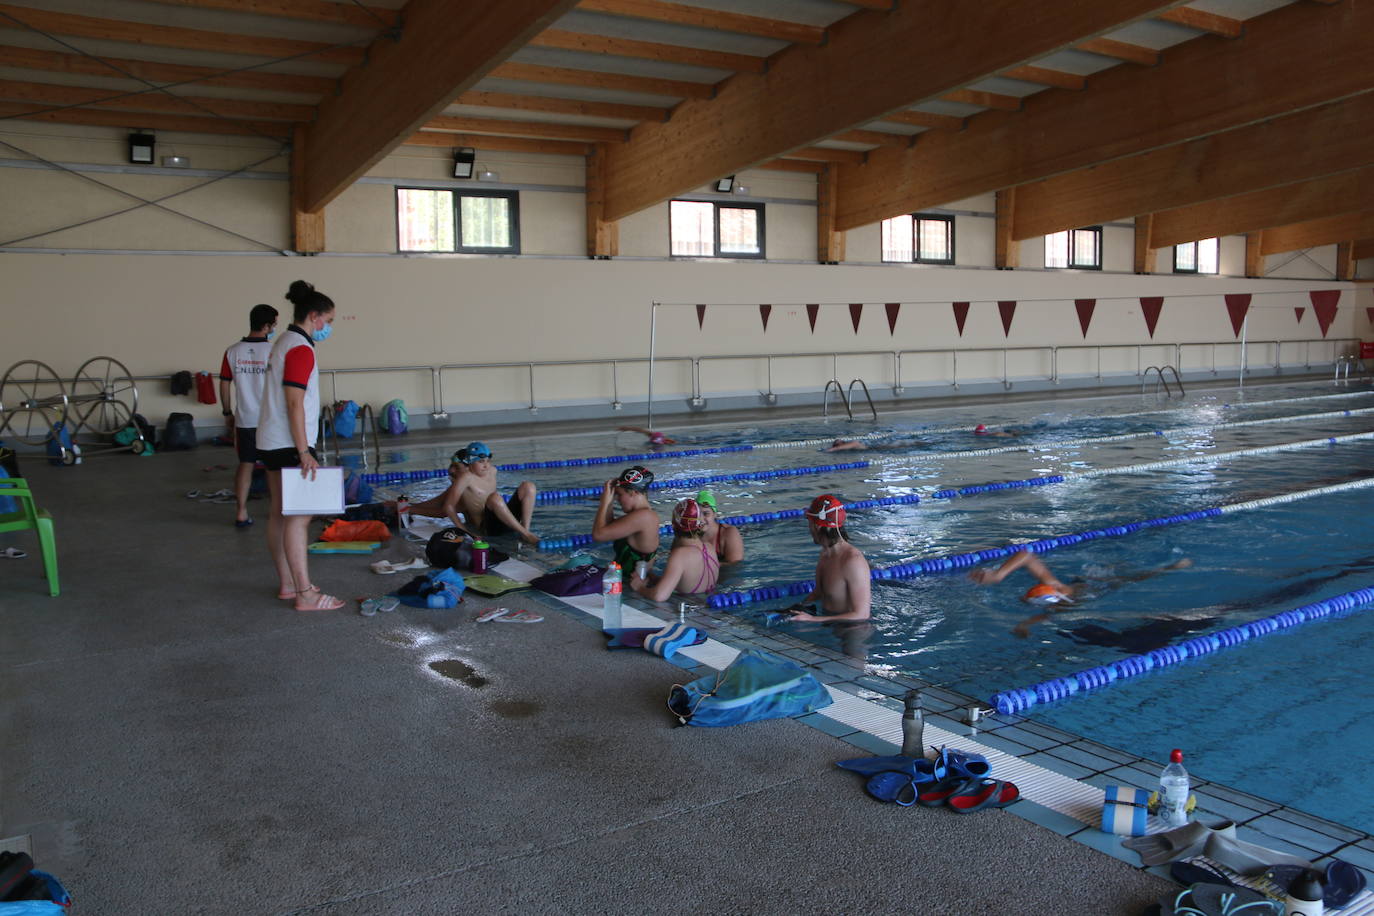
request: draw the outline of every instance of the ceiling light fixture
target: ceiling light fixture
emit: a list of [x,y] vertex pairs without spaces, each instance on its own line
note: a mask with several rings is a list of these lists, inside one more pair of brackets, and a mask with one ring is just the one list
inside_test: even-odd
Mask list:
[[472,147],[456,148],[453,152],[454,162],[453,177],[459,179],[471,179],[474,173],[475,151]]

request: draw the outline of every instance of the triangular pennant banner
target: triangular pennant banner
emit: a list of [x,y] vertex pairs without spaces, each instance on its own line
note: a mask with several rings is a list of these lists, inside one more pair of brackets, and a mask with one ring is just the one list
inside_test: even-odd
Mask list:
[[819,310],[819,304],[807,304],[806,307],[807,315],[811,330],[814,333],[815,326]]
[[1233,328],[1234,336],[1239,337],[1247,315],[1251,300],[1251,294],[1226,294],[1224,297],[1226,306]]
[[1295,307],[1294,309],[1297,322],[1301,322],[1306,310],[1306,307]]
[[771,315],[772,305],[770,304],[760,304],[759,308],[763,329],[766,332],[770,315]]
[[1341,290],[1325,290],[1321,291],[1311,291],[1309,295],[1323,338],[1327,336],[1328,331],[1337,314],[1338,304],[1341,294]]
[[1164,297],[1140,297],[1142,312],[1150,337],[1153,338],[1162,309]]
[[1094,312],[1096,301],[1095,299],[1075,299],[1075,306],[1080,324],[1083,338],[1085,338]]
[[703,304],[696,304],[696,310],[700,329],[704,328],[704,318],[707,306]]
[[863,304],[849,304],[849,311],[851,320],[855,333],[857,334],[859,327],[863,308]]
[[[966,321],[970,306],[970,302],[952,302],[954,316],[958,332],[960,337],[963,335]],[[1370,309],[1371,314],[1374,314],[1374,309]]]
[[901,305],[900,303],[886,303],[885,308],[890,331],[890,335],[895,335],[895,324],[896,324]]
[[1004,329],[1004,337],[1009,336],[1009,332],[1017,305],[1017,301],[998,301],[998,307]]

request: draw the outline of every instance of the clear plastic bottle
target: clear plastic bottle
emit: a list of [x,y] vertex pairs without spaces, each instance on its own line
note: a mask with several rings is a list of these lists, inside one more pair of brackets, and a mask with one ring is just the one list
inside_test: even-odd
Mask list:
[[1181,750],[1173,749],[1170,756],[1170,762],[1161,772],[1159,795],[1159,817],[1168,827],[1177,827],[1188,823],[1189,817],[1186,808],[1190,790],[1189,774],[1182,764],[1183,754]]
[[622,628],[622,617],[621,608],[623,581],[622,572],[619,564],[613,562],[608,567],[603,577],[603,631],[617,630]]

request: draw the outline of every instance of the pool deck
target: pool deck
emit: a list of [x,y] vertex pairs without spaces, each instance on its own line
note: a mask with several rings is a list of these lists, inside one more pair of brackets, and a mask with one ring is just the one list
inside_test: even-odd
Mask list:
[[[276,599],[260,523],[242,532],[232,527],[233,507],[186,499],[185,492],[225,487],[230,450],[204,447],[143,459],[116,453],[63,469],[26,455],[21,465],[57,522],[64,595],[49,599],[33,539],[9,534],[31,557],[0,564],[0,835],[27,841],[40,867],[61,877],[75,898],[74,912],[338,913],[567,912],[874,912],[914,905],[935,912],[1136,914],[1175,885],[1136,866],[1117,840],[1085,824],[1081,793],[1113,782],[1153,786],[1159,766],[1030,721],[998,717],[971,730],[953,713],[967,698],[926,690],[929,727],[1022,758],[1015,763],[1082,786],[1069,807],[1052,799],[971,815],[878,804],[834,760],[888,750],[902,685],[869,676],[839,656],[715,617],[702,621],[715,638],[682,668],[641,652],[604,652],[594,618],[544,598],[509,595],[499,603],[538,609],[547,619],[536,625],[475,624],[476,613],[497,602],[472,595],[455,611],[407,609],[363,619],[355,608],[303,615]],[[718,730],[677,728],[663,704],[670,686],[706,672],[723,651],[752,644],[798,658],[840,698],[835,706],[799,720],[775,720]],[[1196,790],[1205,812],[1238,820],[1247,839],[1314,858],[1333,852],[1364,869],[1374,866],[1374,845],[1367,836],[1221,787],[1202,784]],[[367,557],[327,556],[311,558],[315,580],[342,597],[380,593],[405,581],[370,574]],[[441,659],[457,662],[449,678],[428,667]],[[377,556],[406,554],[399,542]]]

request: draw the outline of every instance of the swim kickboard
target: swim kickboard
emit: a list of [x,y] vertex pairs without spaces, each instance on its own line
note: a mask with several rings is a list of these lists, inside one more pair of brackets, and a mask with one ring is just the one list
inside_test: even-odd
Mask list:
[[309,545],[308,552],[312,554],[370,554],[382,543],[378,541],[318,541]]
[[464,579],[467,589],[486,596],[497,596],[512,591],[530,588],[528,583],[517,581],[496,573],[486,573],[485,574],[465,575]]

